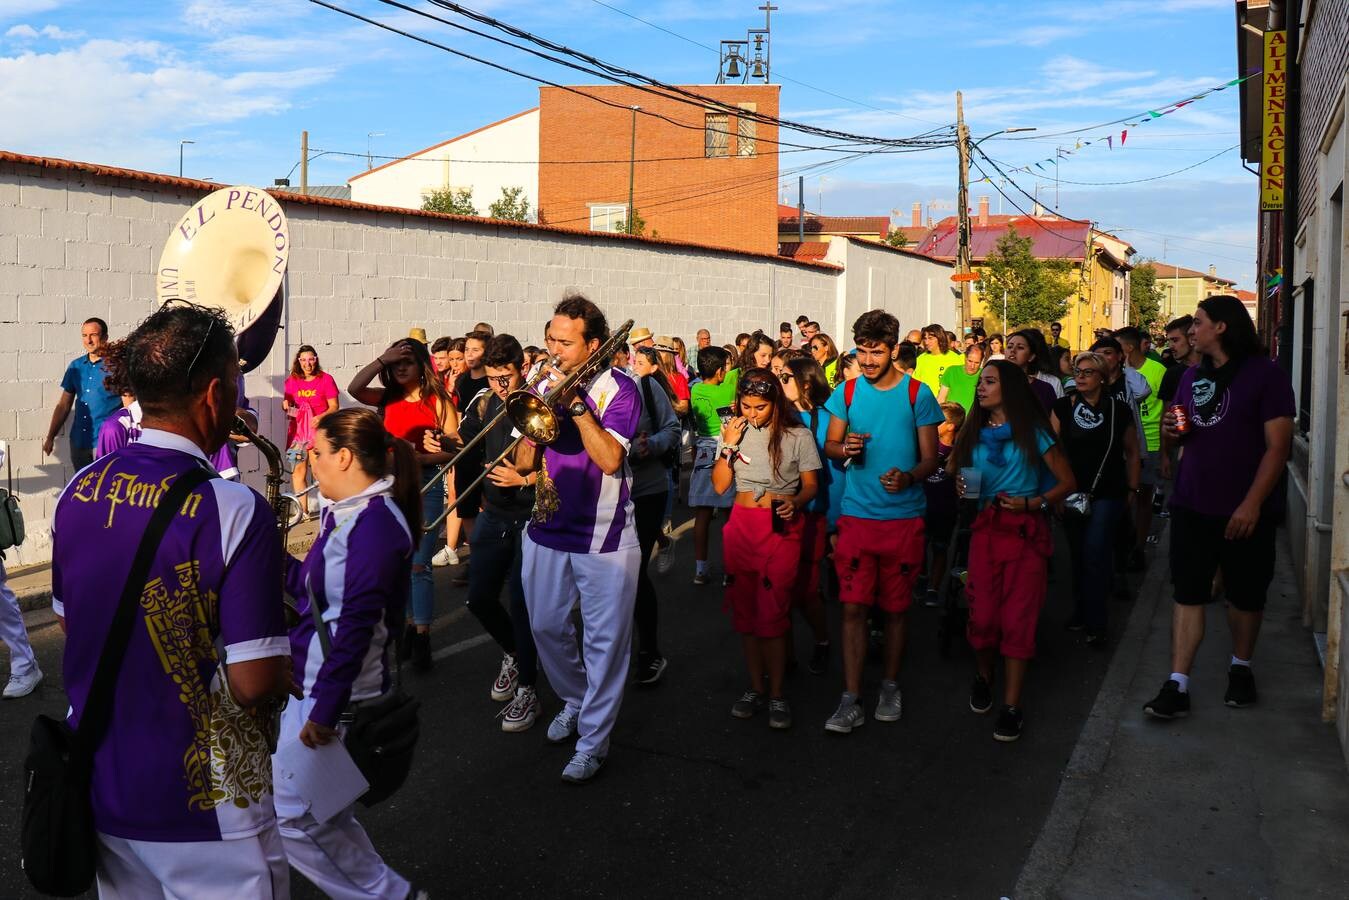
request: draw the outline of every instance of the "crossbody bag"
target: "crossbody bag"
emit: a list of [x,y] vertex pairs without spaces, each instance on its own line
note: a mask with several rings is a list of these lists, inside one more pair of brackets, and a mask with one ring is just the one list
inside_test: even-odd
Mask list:
[[1086,518],[1091,515],[1093,498],[1113,447],[1113,441],[1116,429],[1115,422],[1117,403],[1112,397],[1110,401],[1111,414],[1110,419],[1110,436],[1108,444],[1089,492],[1076,491],[1064,499],[1064,513],[1075,517]]

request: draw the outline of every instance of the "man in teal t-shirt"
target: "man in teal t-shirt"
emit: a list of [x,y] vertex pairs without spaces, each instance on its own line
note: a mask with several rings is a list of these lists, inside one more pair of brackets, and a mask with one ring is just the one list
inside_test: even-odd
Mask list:
[[947,402],[958,403],[968,414],[974,402],[975,393],[982,367],[983,351],[979,344],[973,344],[965,350],[963,366],[948,368],[941,377],[940,382],[941,387],[937,394],[939,402]]
[[878,721],[898,721],[902,707],[897,680],[903,645],[905,617],[925,554],[924,515],[926,505],[923,483],[938,468],[937,425],[945,420],[932,390],[897,369],[892,359],[900,337],[898,319],[880,309],[862,314],[852,332],[861,376],[839,386],[824,406],[831,418],[824,455],[846,465],[834,559],[840,582],[839,599],[843,607],[843,649],[845,688],[839,707],[824,725],[830,732],[847,733],[866,721],[860,702],[861,676],[866,649],[866,623],[869,606],[879,606],[885,617],[885,651],[880,696],[874,716]]

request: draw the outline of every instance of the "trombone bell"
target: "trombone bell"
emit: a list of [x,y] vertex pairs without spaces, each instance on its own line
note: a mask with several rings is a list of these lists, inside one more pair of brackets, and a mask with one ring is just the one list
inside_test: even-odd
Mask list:
[[542,398],[523,390],[519,390],[510,394],[506,401],[506,412],[517,430],[536,444],[551,445],[559,436],[559,425],[556,414]]

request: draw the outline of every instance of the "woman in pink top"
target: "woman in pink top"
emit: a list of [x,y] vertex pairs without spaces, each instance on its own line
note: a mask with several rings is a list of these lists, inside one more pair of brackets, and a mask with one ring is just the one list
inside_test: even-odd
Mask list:
[[322,416],[338,409],[338,388],[332,376],[322,370],[315,348],[307,344],[299,346],[290,373],[284,384],[283,407],[288,418],[287,448],[293,461],[292,480],[293,490],[297,497],[305,490],[308,470],[307,452],[312,444],[315,427]]

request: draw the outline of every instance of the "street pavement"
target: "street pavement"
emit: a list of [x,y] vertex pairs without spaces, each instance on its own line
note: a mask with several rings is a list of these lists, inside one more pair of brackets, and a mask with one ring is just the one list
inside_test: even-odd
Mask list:
[[[423,701],[423,734],[412,776],[398,796],[358,815],[390,865],[437,896],[1001,897],[1009,894],[1058,792],[1060,781],[1112,656],[1063,629],[1068,616],[1068,562],[1061,540],[1025,700],[1026,732],[1017,744],[992,740],[993,716],[975,716],[966,705],[973,658],[961,642],[949,660],[937,653],[937,611],[915,605],[903,673],[904,715],[898,724],[871,721],[879,672],[874,662],[866,672],[868,723],[847,737],[826,733],[822,727],[842,691],[838,653],[822,678],[801,669],[788,680],[796,727],[772,732],[763,716],[747,721],[730,718],[729,707],[746,685],[738,642],[721,607],[721,588],[692,586],[692,536],[687,521],[679,529],[675,567],[659,583],[662,647],[671,664],[658,687],[628,690],[606,765],[594,783],[575,787],[559,780],[570,750],[545,743],[543,730],[559,704],[544,686],[544,719],[524,734],[503,734],[488,692],[501,656],[463,608],[464,589],[448,583],[457,569],[437,569],[436,669],[405,682]],[[60,673],[61,634],[48,610],[28,613],[32,637],[47,679],[34,696],[0,704],[0,782],[11,786],[0,823],[0,897],[29,896],[16,854],[21,761],[32,716],[65,709]],[[1131,604],[1112,600],[1113,632],[1120,633]],[[810,633],[798,619],[796,653],[808,660]],[[298,874],[293,876],[296,897],[319,896]],[[829,606],[830,627],[837,641],[838,609]]]

